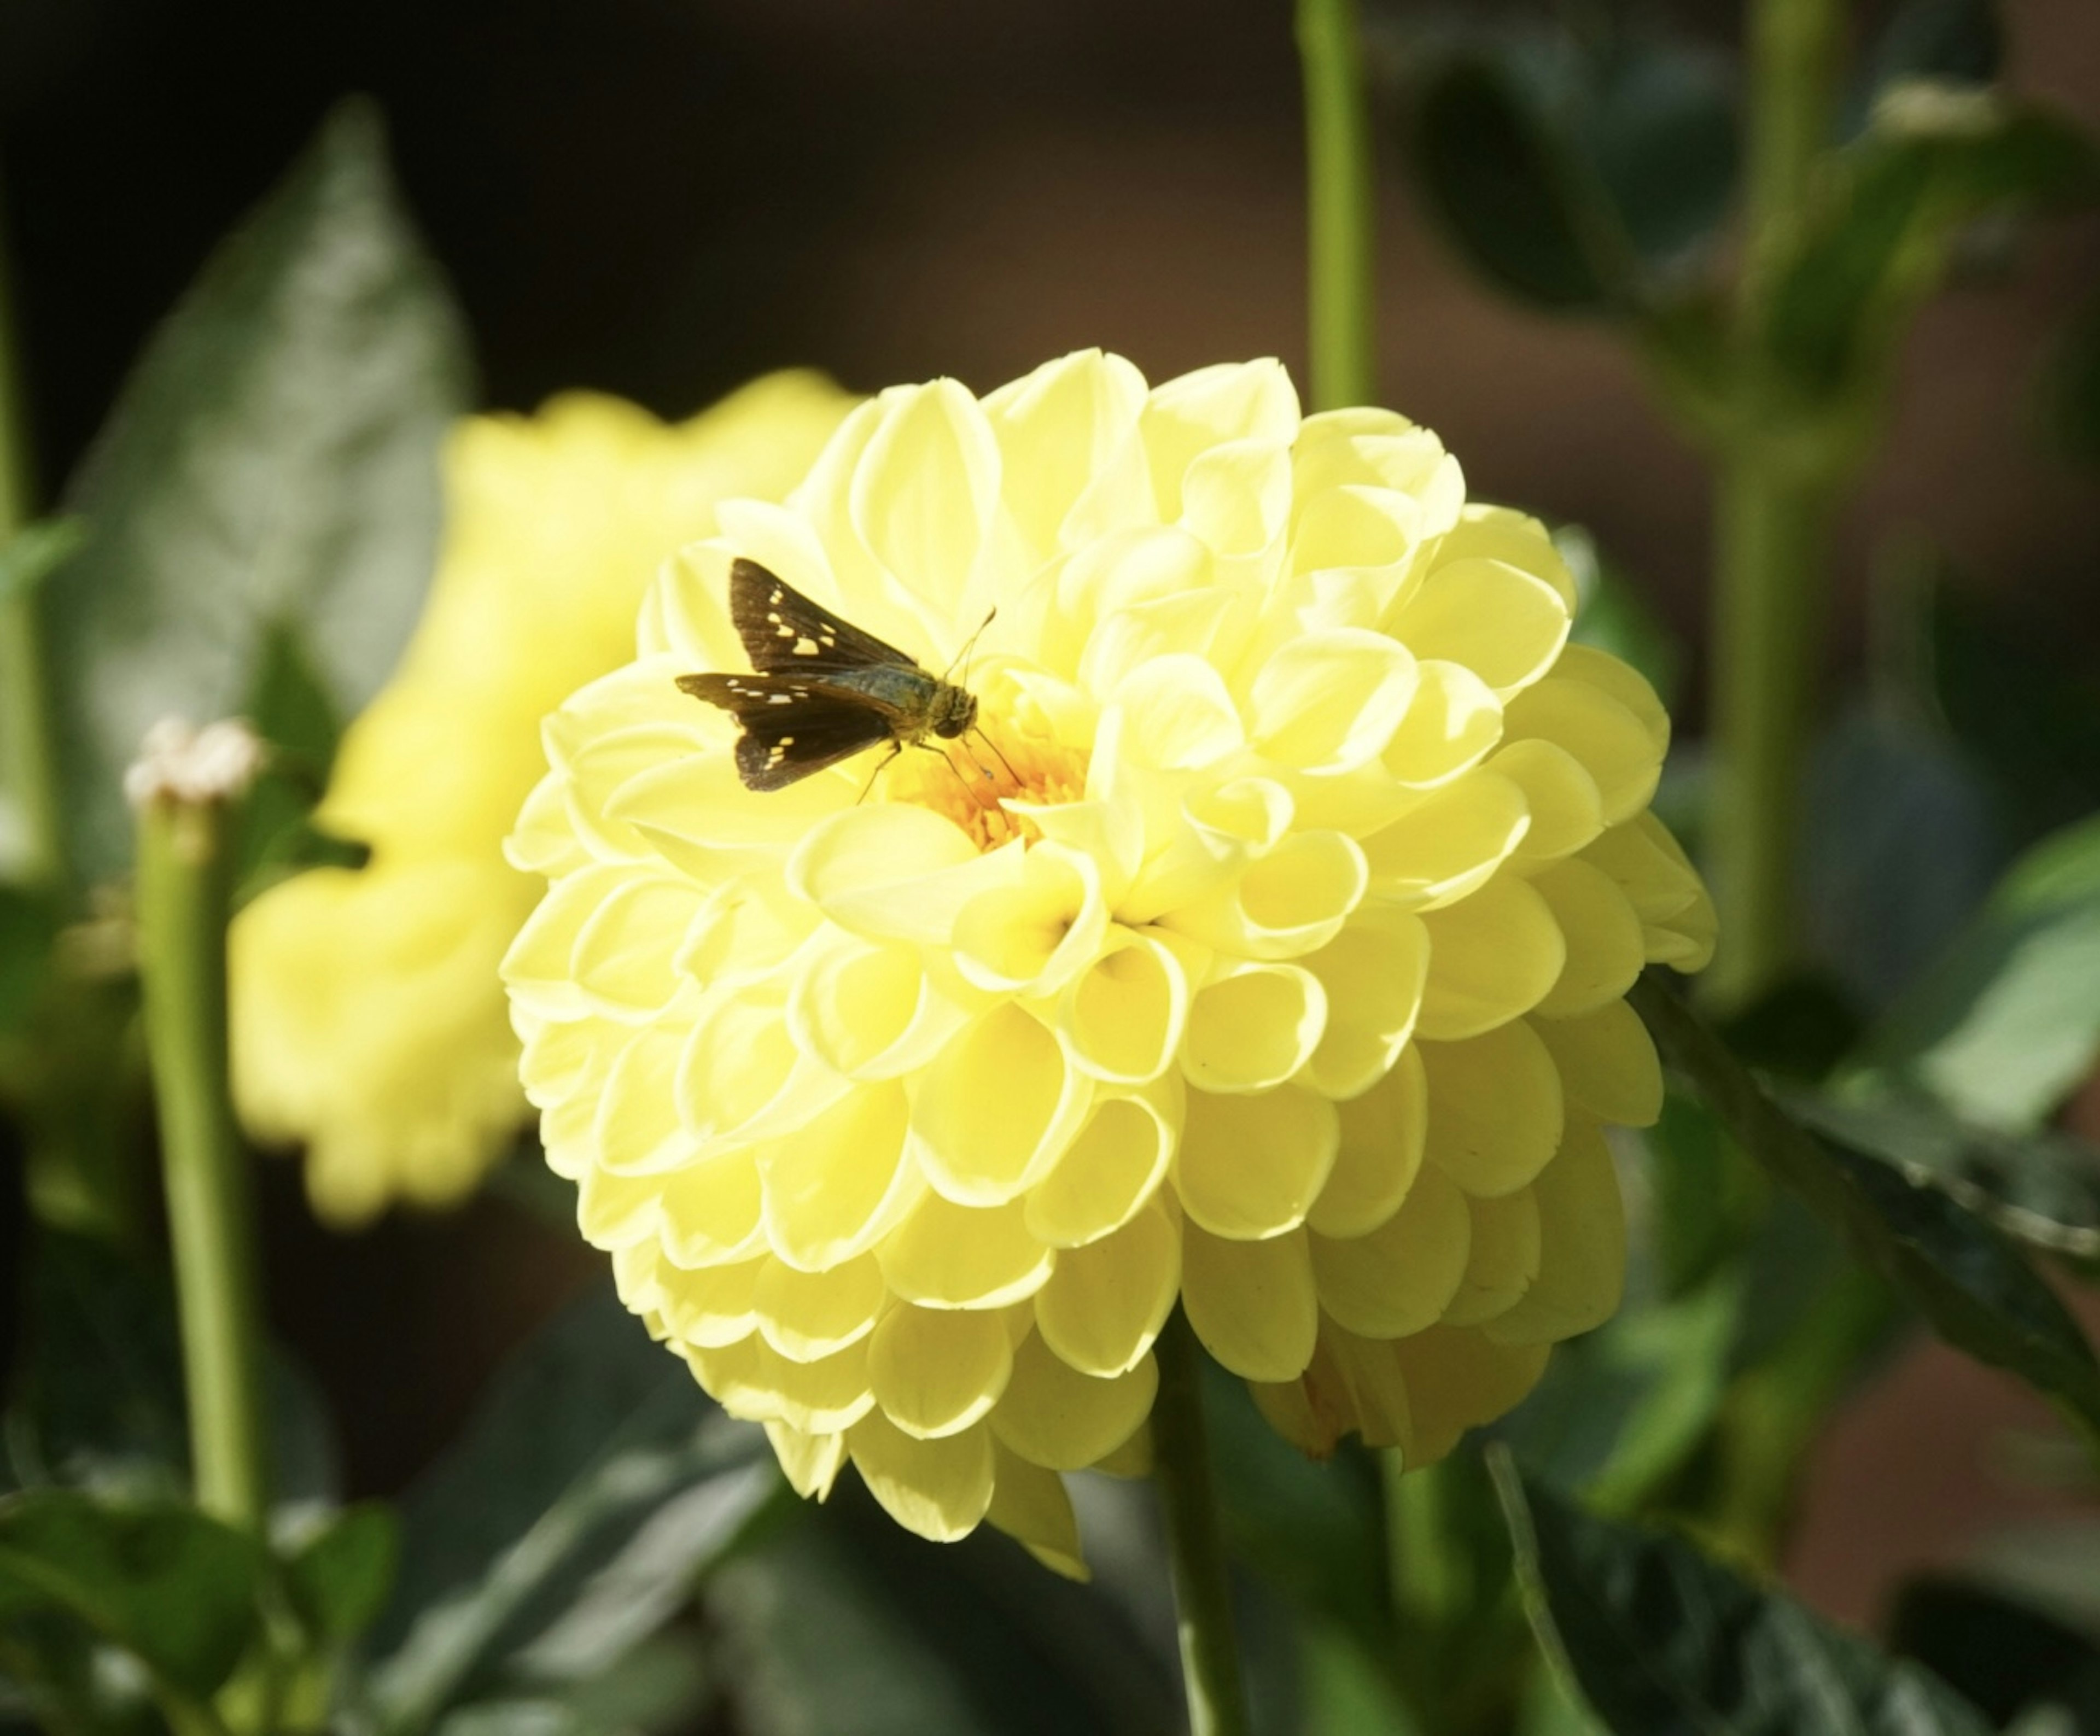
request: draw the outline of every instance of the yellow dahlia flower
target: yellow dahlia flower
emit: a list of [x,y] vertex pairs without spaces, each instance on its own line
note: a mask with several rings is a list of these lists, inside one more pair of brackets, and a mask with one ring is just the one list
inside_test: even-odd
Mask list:
[[475,416],[455,430],[444,461],[448,512],[444,544],[423,619],[393,681],[349,729],[317,822],[373,848],[364,870],[315,869],[270,889],[240,914],[232,933],[234,1063],[241,1114],[258,1139],[307,1145],[308,1192],[319,1214],[345,1225],[364,1221],[395,1199],[435,1206],[464,1196],[528,1117],[496,967],[537,897],[537,884],[503,861],[502,840],[543,767],[540,720],[576,685],[627,660],[642,593],[667,553],[717,529],[716,504],[727,495],[779,498],[804,473],[852,401],[819,377],[787,373],[757,381],[691,421],[670,427],[624,401],[583,394],[558,398],[536,416]]
[[[1142,1465],[1157,1334],[1178,1299],[1202,1342],[1294,1441],[1321,1452],[1347,1430],[1426,1462],[1529,1389],[1553,1342],[1599,1324],[1619,1298],[1624,1226],[1602,1124],[1652,1120],[1661,1090],[1653,1050],[1622,997],[1646,961],[1705,962],[1711,906],[1678,846],[1648,813],[1669,725],[1641,677],[1612,658],[1568,644],[1570,577],[1533,520],[1466,501],[1458,466],[1429,431],[1375,409],[1306,416],[1277,363],[1210,368],[1152,389],[1127,360],[1088,352],[1052,364],[979,401],[952,380],[888,391],[851,414],[788,504],[725,503],[718,532],[668,565],[642,610],[638,658],[572,696],[545,730],[553,769],[524,806],[511,856],[552,883],[504,963],[550,1164],[578,1184],[583,1233],[611,1254],[623,1296],[732,1413],[762,1421],[797,1487],[822,1496],[848,1459],[901,1523],[939,1540],[990,1520],[1069,1571],[1079,1555],[1062,1472]],[[748,667],[725,608],[728,569],[741,556],[940,672],[983,626],[965,668],[982,733],[876,766],[868,753],[770,794],[740,784],[730,717],[679,692],[677,676]]]

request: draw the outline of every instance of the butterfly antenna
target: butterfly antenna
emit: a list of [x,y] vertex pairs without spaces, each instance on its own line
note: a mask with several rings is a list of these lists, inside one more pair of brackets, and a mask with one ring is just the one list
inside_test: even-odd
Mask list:
[[957,685],[967,685],[968,661],[978,640],[996,615],[997,609],[995,605],[951,663],[942,678],[945,682],[960,664],[964,671],[964,680]]

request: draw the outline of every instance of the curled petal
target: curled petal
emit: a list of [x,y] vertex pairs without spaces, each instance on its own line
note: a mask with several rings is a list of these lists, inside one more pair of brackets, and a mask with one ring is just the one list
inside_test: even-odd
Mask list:
[[1288,1085],[1253,1095],[1224,1097],[1195,1090],[1189,1093],[1185,1125],[1173,1170],[1176,1193],[1190,1218],[1217,1236],[1259,1240],[1283,1236],[1304,1222],[1333,1166],[1339,1140],[1335,1105],[1313,1091]]
[[1059,1358],[1039,1334],[1031,1333],[1014,1352],[1012,1375],[1001,1401],[991,1413],[990,1427],[1000,1442],[1028,1462],[1053,1470],[1083,1469],[1123,1444],[1140,1427],[1150,1410],[1158,1381],[1156,1364],[1148,1354],[1126,1373],[1100,1378],[1080,1372]]
[[1259,1242],[1214,1236],[1192,1223],[1185,1227],[1183,1293],[1190,1324],[1205,1346],[1224,1367],[1251,1381],[1295,1381],[1311,1359],[1318,1330],[1318,1302],[1306,1233],[1301,1229]]

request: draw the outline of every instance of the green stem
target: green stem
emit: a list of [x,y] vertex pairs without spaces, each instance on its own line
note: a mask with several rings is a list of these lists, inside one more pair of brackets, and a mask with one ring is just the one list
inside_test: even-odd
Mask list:
[[[40,886],[56,883],[63,870],[55,747],[34,584],[20,584],[0,592],[0,782],[18,813],[23,835],[19,873],[23,881]],[[0,549],[3,549],[33,516],[34,487],[15,338],[11,288],[4,236],[0,235]]]
[[267,1492],[261,1427],[259,1335],[260,1301],[247,1157],[236,1125],[229,1086],[226,933],[229,914],[231,812],[228,801],[153,793],[140,804],[136,914],[146,1028],[157,1099],[181,1325],[196,1497],[201,1508],[227,1522],[259,1531],[267,1516]]
[[1374,328],[1374,162],[1357,0],[1296,0],[1296,35],[1304,81],[1307,130],[1311,400],[1317,411],[1371,403],[1377,400]]
[[1227,1564],[1214,1495],[1202,1399],[1202,1352],[1185,1315],[1177,1308],[1154,1347],[1160,1375],[1152,1421],[1155,1465],[1178,1613],[1179,1638],[1193,1736],[1247,1736],[1247,1717],[1233,1628]]

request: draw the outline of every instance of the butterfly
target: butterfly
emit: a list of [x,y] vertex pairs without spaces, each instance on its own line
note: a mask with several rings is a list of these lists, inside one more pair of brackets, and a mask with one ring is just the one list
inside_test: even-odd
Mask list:
[[960,737],[977,722],[977,701],[966,689],[929,673],[907,654],[828,612],[755,561],[738,557],[730,568],[730,618],[752,665],[752,674],[700,673],[677,677],[681,690],[730,712],[742,728],[735,759],[742,782],[754,792],[781,789],[862,751],[889,742],[893,758],[906,747]]

